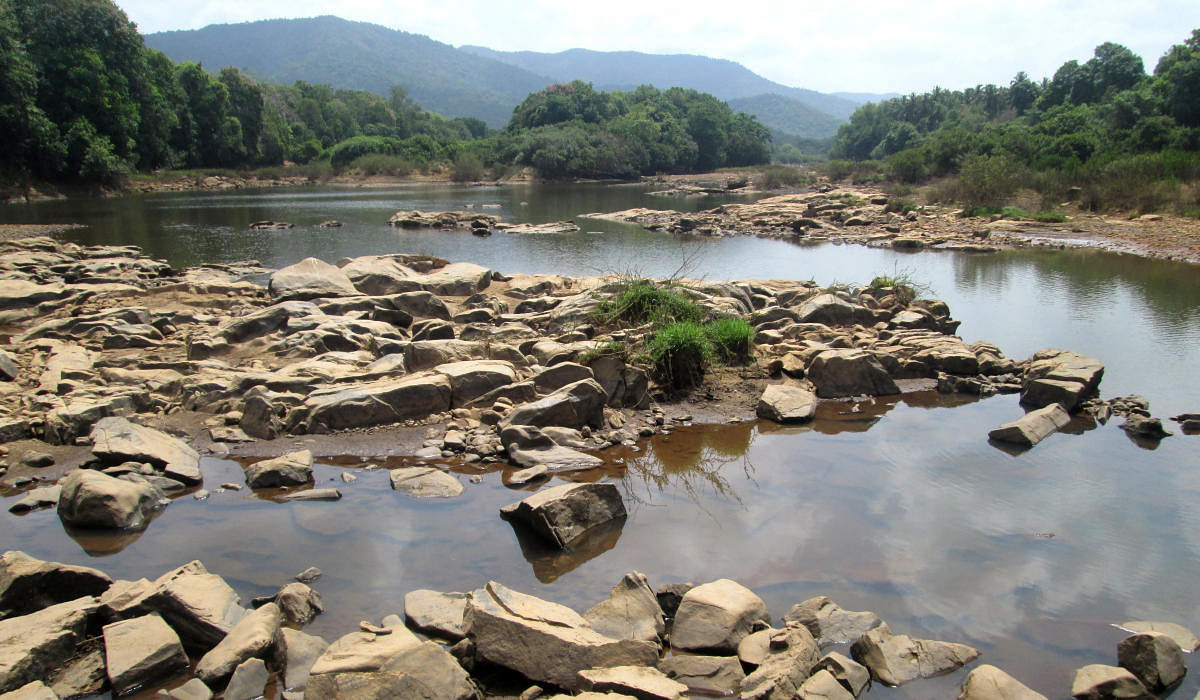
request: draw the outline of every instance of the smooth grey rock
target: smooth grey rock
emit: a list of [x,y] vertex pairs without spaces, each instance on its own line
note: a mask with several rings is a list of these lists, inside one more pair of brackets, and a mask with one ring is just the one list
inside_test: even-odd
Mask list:
[[824,398],[832,398],[862,395],[885,395],[901,393],[894,381],[880,363],[872,354],[860,349],[832,349],[821,351],[811,360],[807,373],[816,388],[817,396]]
[[609,597],[586,611],[583,616],[597,632],[616,639],[633,639],[658,642],[666,630],[662,612],[654,592],[650,587],[644,574],[633,572],[625,575],[611,590]]
[[784,384],[773,384],[767,386],[759,400],[756,410],[758,417],[781,423],[796,423],[808,421],[814,417],[818,400],[814,393],[795,386]]
[[570,483],[543,489],[519,502],[501,508],[502,517],[520,520],[550,543],[560,548],[565,548],[589,529],[614,519],[626,517],[626,510],[617,487],[610,483]]
[[1153,696],[1131,672],[1123,668],[1099,664],[1091,664],[1077,670],[1072,680],[1071,696],[1079,700],[1152,700]]
[[281,636],[280,628],[282,616],[279,606],[274,603],[268,603],[262,607],[245,615],[220,642],[201,658],[195,669],[196,676],[212,687],[223,685],[240,664],[251,658],[269,658],[274,652]]
[[421,589],[412,591],[406,594],[404,600],[405,617],[409,625],[424,633],[455,641],[464,638],[463,617],[469,594],[454,592],[442,592]]
[[974,668],[963,682],[959,700],[1048,700],[1045,696],[1029,688],[1002,670],[994,666],[985,664]]
[[765,603],[752,591],[729,579],[720,579],[694,587],[684,595],[676,615],[671,639],[672,647],[685,650],[735,652],[741,639],[751,632],[757,623],[768,623],[770,619]]
[[302,300],[326,297],[352,296],[360,294],[345,272],[335,266],[313,257],[310,257],[276,271],[270,277],[268,288],[272,295],[278,298]]
[[111,586],[113,580],[101,571],[92,568],[39,560],[21,551],[13,550],[0,555],[0,611],[4,611],[10,617],[32,613],[54,604],[70,601],[86,596],[99,596]]
[[277,649],[277,656],[283,668],[283,689],[288,692],[304,692],[311,667],[329,646],[328,642],[319,636],[311,635],[284,626],[281,630],[280,648]]
[[182,441],[163,432],[135,424],[122,417],[107,417],[99,420],[92,428],[91,435],[94,453],[103,460],[112,463],[132,461],[149,463],[161,470],[164,475],[190,485],[199,484],[202,480],[199,465],[199,454]]
[[967,645],[931,640],[914,639],[906,635],[893,635],[885,624],[867,632],[851,646],[852,657],[871,671],[872,678],[889,685],[900,685],[919,678],[927,678],[942,674],[962,666],[979,656],[979,651]]
[[189,662],[178,635],[158,614],[153,614],[107,624],[103,629],[104,644],[108,678],[115,695],[128,695],[159,680],[170,677],[188,668]]
[[310,450],[305,449],[283,455],[279,457],[259,461],[245,467],[246,483],[251,488],[277,488],[281,486],[295,486],[307,484],[313,481],[313,456]]
[[1160,633],[1148,632],[1131,635],[1118,644],[1118,665],[1133,673],[1147,689],[1157,692],[1172,685],[1182,678],[1186,672],[1186,666],[1182,649],[1171,637]]
[[670,678],[657,668],[642,666],[621,666],[615,667],[581,670],[578,674],[585,690],[601,692],[612,692],[629,695],[642,700],[681,700],[688,687],[684,684]]
[[464,630],[475,643],[477,658],[520,672],[533,681],[550,683],[568,690],[578,690],[582,684],[577,672],[588,669],[622,666],[652,666],[657,662],[658,646],[650,642],[631,640],[615,640],[595,632],[580,615],[563,606],[510,590],[495,582],[489,582],[484,588],[474,592],[466,607]]
[[1070,417],[1066,410],[1056,402],[1032,411],[1015,421],[1004,424],[990,431],[988,437],[992,440],[1029,447],[1033,446],[1069,423]]
[[825,596],[819,596],[795,605],[784,617],[785,622],[792,624],[802,624],[807,627],[814,637],[824,643],[846,643],[855,641],[869,630],[876,628],[883,624],[881,619],[873,612],[858,612],[845,610]]
[[60,481],[61,491],[57,507],[58,514],[64,523],[83,528],[123,529],[136,530],[145,528],[151,515],[161,509],[161,503],[165,498],[163,492],[148,482],[116,478],[94,470],[77,469]]
[[265,687],[270,677],[269,672],[264,661],[258,658],[250,658],[236,667],[227,686],[222,694],[223,700],[252,700],[263,696]]
[[452,475],[433,467],[403,467],[391,470],[390,477],[392,488],[397,491],[416,498],[451,498],[462,494],[466,490],[461,481]]
[[732,656],[674,655],[660,660],[658,667],[669,677],[683,684],[691,691],[696,693],[728,696],[736,693],[745,677],[742,667],[737,658]]
[[451,408],[463,407],[478,398],[498,388],[515,382],[517,378],[515,367],[510,362],[499,360],[471,360],[467,361],[449,363],[437,366],[434,371],[446,376],[450,380],[451,392]]

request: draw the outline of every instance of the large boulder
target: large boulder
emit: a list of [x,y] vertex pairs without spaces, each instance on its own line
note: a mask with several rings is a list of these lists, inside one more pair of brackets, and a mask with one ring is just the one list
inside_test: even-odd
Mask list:
[[795,605],[783,618],[789,624],[803,624],[821,643],[851,643],[867,632],[880,626],[883,622],[875,613],[866,611],[861,612],[844,610],[825,596],[819,596]]
[[125,529],[133,530],[142,529],[148,524],[150,516],[160,510],[165,496],[161,490],[145,480],[136,481],[113,477],[98,471],[78,469],[68,475],[60,482],[61,492],[57,507],[58,514],[65,524],[86,528]]
[[1147,689],[1158,692],[1174,684],[1186,674],[1186,668],[1183,652],[1179,645],[1168,635],[1151,632],[1134,634],[1121,641],[1118,646],[1118,665],[1134,674]]
[[652,642],[633,640],[616,640],[600,634],[591,628],[583,617],[566,607],[513,591],[495,582],[489,582],[485,587],[474,592],[466,608],[464,627],[468,636],[475,644],[477,658],[514,670],[535,681],[550,683],[569,690],[578,690],[583,684],[578,672],[589,669],[623,666],[654,666],[658,657],[658,645]]
[[609,597],[586,611],[583,616],[597,632],[616,639],[634,639],[657,642],[665,632],[663,614],[654,591],[650,587],[644,574],[634,572],[625,575],[618,584],[611,589]]
[[276,271],[271,275],[268,286],[270,293],[277,298],[303,300],[316,298],[350,296],[359,294],[353,283],[342,269],[313,257],[309,257],[294,264]]
[[403,467],[391,470],[390,477],[392,488],[397,491],[416,498],[448,498],[461,495],[465,489],[461,481],[450,474],[433,467]]
[[814,417],[818,401],[817,396],[811,392],[797,386],[786,384],[772,384],[765,388],[757,406],[758,417],[780,423],[798,423],[810,420]]
[[470,296],[486,288],[491,282],[492,273],[490,269],[471,263],[453,263],[423,275],[415,276],[412,280],[414,286],[404,291],[414,291],[418,290],[430,292],[439,296]]
[[283,486],[297,486],[307,484],[313,481],[313,456],[311,450],[301,450],[273,458],[259,461],[245,467],[246,483],[251,489],[264,488],[277,488]]
[[671,640],[673,648],[695,651],[712,651],[735,653],[740,641],[760,624],[769,623],[770,617],[763,600],[747,588],[730,579],[720,579],[691,589],[684,595],[676,614]]
[[364,294],[375,296],[382,296],[412,290],[411,278],[417,273],[392,256],[382,255],[380,256],[361,256],[348,261],[341,268],[356,290]]
[[830,349],[818,353],[811,361],[807,371],[809,378],[816,387],[816,394],[824,399],[862,395],[886,395],[899,393],[899,388],[881,364],[871,353],[858,349]]
[[100,571],[92,568],[39,560],[21,551],[12,550],[4,553],[0,558],[0,611],[0,615],[17,616],[31,613],[51,605],[77,599],[86,596],[98,596],[106,591],[112,584],[112,578]]
[[517,503],[506,506],[501,509],[502,518],[520,520],[548,542],[562,549],[566,548],[589,529],[626,515],[626,509],[617,487],[610,483],[570,483],[543,489]]
[[282,616],[279,606],[272,602],[245,615],[220,642],[201,658],[195,669],[195,675],[211,687],[218,687],[225,684],[238,666],[250,658],[268,659],[273,656],[280,639]]
[[1060,402],[1067,411],[1073,411],[1082,399],[1096,391],[1104,373],[1104,365],[1097,360],[1074,352],[1055,349],[1047,349],[1035,353],[1026,363],[1021,403],[1035,407],[1041,407]]
[[888,685],[898,686],[916,679],[937,676],[960,667],[979,656],[979,650],[966,645],[941,641],[917,639],[904,635],[893,635],[885,624],[867,632],[852,645],[851,652],[854,659],[870,669],[872,678]]
[[311,433],[387,424],[449,410],[451,405],[451,384],[447,376],[434,372],[394,379],[382,380],[361,384],[345,389],[314,392],[296,412],[303,412],[306,431]]
[[600,355],[588,361],[588,365],[596,380],[604,389],[608,398],[608,406],[615,408],[625,408],[642,409],[647,407],[649,402],[649,376],[645,370],[628,364],[621,357],[614,355]]
[[502,424],[507,425],[557,426],[580,428],[586,425],[597,428],[603,425],[603,410],[607,401],[607,396],[602,387],[595,380],[585,379],[567,385],[539,400],[518,406],[507,414]]
[[990,431],[988,437],[992,440],[1027,447],[1032,447],[1070,422],[1070,416],[1062,405],[1056,402],[1029,412],[1017,420],[1002,425]]
[[165,475],[189,485],[199,484],[202,480],[197,452],[181,440],[154,429],[135,424],[122,417],[107,417],[99,420],[92,428],[91,437],[93,452],[104,461],[111,463],[133,461],[149,463]]
[[435,371],[449,378],[451,389],[451,408],[463,407],[478,398],[498,388],[515,382],[517,378],[515,367],[509,362],[497,360],[473,360],[444,364],[436,367]]
[[967,676],[963,683],[959,700],[1048,700],[1045,696],[1029,688],[1002,670],[992,665],[984,664],[973,669]]
[[93,597],[83,597],[76,600],[53,605],[28,615],[0,620],[0,694],[13,691],[35,680],[45,679],[62,667],[76,654],[77,647],[87,636],[89,622],[99,608],[99,601]]
[[152,614],[108,624],[103,629],[103,634],[107,673],[114,695],[127,695],[158,680],[168,678],[187,668],[189,662],[179,637],[159,615]]
[[1071,695],[1078,700],[1153,700],[1154,696],[1150,693],[1134,674],[1123,668],[1099,664],[1091,664],[1078,669],[1072,679]]

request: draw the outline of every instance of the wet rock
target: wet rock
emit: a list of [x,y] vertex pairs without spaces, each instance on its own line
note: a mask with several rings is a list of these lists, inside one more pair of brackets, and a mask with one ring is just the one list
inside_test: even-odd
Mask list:
[[317,659],[322,655],[329,645],[323,638],[298,631],[284,626],[281,630],[280,646],[277,650],[277,658],[282,666],[283,689],[290,693],[299,693],[305,690],[311,668]]
[[1038,407],[1046,406],[1053,402],[1061,403],[1069,412],[1074,410],[1082,399],[1096,391],[1104,372],[1104,365],[1097,360],[1074,352],[1055,349],[1048,349],[1037,352],[1026,362],[1025,379],[1021,397],[1022,404]]
[[735,652],[740,641],[759,623],[769,623],[770,618],[764,602],[750,590],[729,579],[720,579],[691,589],[683,597],[676,615],[671,639],[672,647],[685,650]]
[[1004,424],[990,431],[988,436],[991,440],[1028,447],[1032,447],[1070,422],[1070,416],[1060,403],[1055,402],[1026,414],[1018,420]]
[[49,677],[54,670],[65,666],[87,634],[89,621],[99,608],[98,598],[83,597],[75,600],[53,605],[28,615],[0,620],[0,693],[13,691],[33,681]]
[[514,486],[524,485],[545,477],[549,475],[550,471],[549,467],[543,464],[539,464],[535,466],[515,471],[508,475],[505,480],[505,484]]
[[657,642],[665,632],[665,622],[655,594],[648,584],[645,575],[634,572],[625,575],[619,583],[611,589],[609,598],[590,608],[583,615],[593,629],[602,634],[617,639],[631,639]]
[[465,490],[463,484],[455,477],[434,467],[405,467],[391,470],[390,477],[393,489],[415,498],[451,498],[462,494]]
[[275,600],[279,607],[284,620],[289,623],[297,625],[306,625],[319,614],[325,611],[320,596],[306,584],[298,582],[286,584],[276,595]]
[[1042,378],[1027,382],[1022,389],[1021,404],[1034,407],[1042,407],[1057,403],[1064,407],[1068,411],[1073,411],[1081,402],[1086,391],[1085,385],[1079,382]]
[[686,685],[671,679],[658,669],[644,666],[621,666],[615,667],[583,670],[578,673],[584,690],[600,692],[613,692],[628,695],[641,700],[680,700],[688,689]]
[[42,468],[51,466],[55,463],[53,456],[45,452],[33,451],[25,454],[21,459],[21,463],[32,468]]
[[809,676],[817,660],[817,644],[807,629],[801,626],[771,631],[770,652],[758,667],[744,679],[741,689],[741,697],[746,700],[782,700],[798,697],[800,688]]
[[1132,673],[1123,668],[1099,664],[1091,664],[1078,669],[1073,678],[1071,688],[1071,696],[1080,700],[1152,700],[1153,696]]
[[213,697],[213,693],[204,682],[197,678],[193,678],[184,684],[169,690],[159,690],[155,695],[156,700],[209,700]]
[[556,443],[545,431],[534,426],[509,424],[504,426],[500,432],[501,444],[507,449],[510,461],[530,469],[542,469],[557,472],[594,468],[602,465],[604,461],[599,458]]
[[0,558],[0,616],[12,617],[31,613],[51,605],[74,600],[86,596],[99,596],[111,586],[113,580],[101,571],[91,568],[44,561],[32,557],[21,551],[12,550],[4,553]]
[[165,574],[153,583],[152,590],[137,607],[144,606],[159,613],[179,635],[186,648],[206,651],[217,645],[248,612],[240,606],[238,594],[218,575],[209,573],[199,561],[194,561]]
[[1121,623],[1120,627],[1135,633],[1157,633],[1164,634],[1170,637],[1186,652],[1193,652],[1200,648],[1200,639],[1190,630],[1176,623],[1148,621],[1127,621]]
[[884,623],[874,612],[858,612],[845,610],[825,596],[819,596],[807,600],[794,606],[784,617],[785,622],[792,624],[801,624],[808,628],[815,638],[824,643],[847,643],[856,640],[868,631],[876,628]]
[[195,669],[196,676],[211,687],[217,687],[225,684],[238,665],[251,658],[269,659],[274,652],[279,640],[282,617],[279,606],[274,603],[270,603],[245,615],[220,642],[201,658]]
[[620,666],[653,666],[657,660],[658,646],[652,642],[610,639],[592,630],[584,619],[569,608],[510,590],[495,582],[489,582],[484,588],[474,592],[466,608],[464,627],[467,634],[475,643],[477,656],[484,660],[516,671],[535,681],[550,683],[569,690],[581,688],[580,670]]
[[103,627],[103,635],[108,678],[115,695],[127,695],[155,682],[172,676],[188,668],[189,663],[179,637],[160,616],[153,614],[112,623]]
[[91,430],[93,452],[105,462],[114,463],[133,461],[152,464],[166,476],[190,485],[202,482],[198,453],[182,441],[163,432],[135,424],[122,417],[107,417],[99,420]]
[[294,580],[304,583],[311,583],[321,577],[322,571],[316,567],[309,567],[295,576]]
[[268,287],[271,294],[277,298],[293,300],[304,300],[317,298],[350,296],[360,294],[349,277],[339,268],[316,258],[311,257],[281,269],[271,275]]
[[[18,514],[42,508],[57,506],[61,493],[61,486],[55,485],[34,489],[26,493],[17,501],[9,507],[9,511]],[[4,609],[3,605],[0,605],[0,609]]]
[[300,450],[275,458],[259,461],[244,467],[247,485],[252,489],[263,488],[277,488],[281,486],[297,486],[312,482],[313,454],[308,450]]
[[428,373],[396,379],[371,382],[344,389],[332,389],[315,392],[303,404],[304,432],[315,433],[351,428],[388,424],[449,410],[451,406],[451,387],[449,378],[442,374]]
[[813,671],[823,670],[829,673],[848,691],[855,697],[859,696],[870,682],[870,672],[866,667],[837,652],[830,652],[817,661]]
[[801,684],[797,691],[796,697],[800,700],[853,700],[854,696],[839,683],[832,674],[825,670],[818,670]]
[[1118,665],[1134,674],[1148,690],[1158,692],[1174,684],[1186,674],[1186,668],[1182,649],[1172,638],[1164,634],[1150,632],[1135,634],[1121,641],[1118,647]]
[[265,687],[271,677],[264,661],[258,658],[252,658],[245,661],[236,667],[227,686],[222,694],[223,700],[253,700],[263,696]]
[[308,682],[308,689],[314,692],[314,697],[329,697],[319,693],[314,684],[322,674],[339,674],[349,672],[365,672],[378,671],[390,658],[421,645],[421,641],[398,621],[398,624],[381,628],[382,634],[362,631],[352,632],[331,643],[312,666]]
[[681,683],[694,693],[728,696],[736,694],[745,676],[742,667],[737,658],[730,656],[708,656],[674,655],[663,659],[659,663],[659,667],[668,677]]
[[437,366],[434,371],[447,377],[451,387],[451,408],[458,408],[466,405],[478,398],[498,388],[515,382],[517,378],[515,367],[510,362],[494,360],[475,360],[450,363]]
[[985,664],[974,668],[963,682],[959,700],[1047,700],[1045,696],[1032,690],[1005,672],[994,666]]
[[454,641],[458,641],[465,637],[463,626],[463,617],[469,594],[453,592],[441,592],[429,590],[415,590],[406,594],[404,600],[405,617],[408,624],[421,632]]
[[610,483],[570,483],[544,489],[517,503],[501,508],[501,517],[522,521],[549,543],[563,549],[589,529],[626,515],[624,503],[616,486]]
[[786,384],[773,384],[767,386],[759,400],[756,410],[758,417],[780,423],[798,423],[811,420],[815,414],[818,400],[816,395],[802,388]]
[[808,368],[808,376],[815,386],[817,395],[823,398],[832,398],[862,395],[886,395],[899,393],[899,389],[887,372],[872,354],[858,349],[830,349],[818,353],[812,360]]
[[516,407],[504,418],[503,425],[559,426],[575,428],[581,428],[585,425],[595,428],[603,427],[603,410],[607,401],[607,396],[601,386],[594,380],[586,379],[564,386],[542,399]]
[[122,529],[136,530],[145,528],[151,515],[161,509],[165,496],[161,490],[146,481],[133,481],[114,477],[92,470],[77,469],[60,481],[61,492],[57,507],[58,514],[64,523],[84,528]]
[[290,502],[295,501],[336,501],[341,499],[342,495],[339,489],[329,488],[314,488],[282,495],[281,500]]
[[852,645],[851,652],[854,659],[870,669],[872,678],[889,685],[897,686],[916,679],[937,676],[960,667],[979,656],[978,650],[963,644],[931,640],[915,639],[905,635],[893,635],[885,624],[867,632]]
[[569,221],[561,221],[538,224],[527,223],[511,225],[497,225],[497,228],[511,234],[556,234],[576,232],[581,231],[580,227],[573,222]]
[[1120,427],[1130,436],[1152,440],[1159,440],[1172,434],[1164,429],[1160,419],[1131,414],[1126,419]]

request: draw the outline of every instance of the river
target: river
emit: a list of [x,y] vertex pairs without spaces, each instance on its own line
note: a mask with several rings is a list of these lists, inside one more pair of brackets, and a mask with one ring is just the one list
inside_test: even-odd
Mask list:
[[[1134,443],[1113,423],[1099,427],[1081,419],[1032,450],[1014,455],[988,444],[987,430],[1022,414],[1014,395],[977,400],[923,393],[875,400],[853,414],[846,404],[825,404],[814,424],[794,429],[761,423],[686,427],[624,451],[603,453],[610,466],[587,477],[617,480],[631,509],[624,525],[593,533],[578,551],[565,555],[546,551],[498,518],[497,508],[527,495],[504,486],[495,470],[453,502],[414,502],[391,492],[380,460],[325,458],[317,469],[318,485],[334,479],[346,496],[338,503],[272,503],[246,491],[217,493],[203,502],[180,498],[142,534],[117,541],[64,531],[52,510],[4,518],[0,549],[22,548],[38,557],[93,565],[119,577],[152,577],[193,557],[227,578],[245,598],[271,592],[298,571],[315,564],[327,573],[316,585],[329,610],[307,629],[330,639],[401,608],[404,592],[417,588],[468,590],[492,580],[584,610],[601,599],[626,571],[639,570],[655,584],[732,577],[762,595],[776,619],[803,599],[824,593],[847,609],[873,609],[897,632],[974,644],[983,657],[1049,697],[1067,697],[1072,670],[1088,663],[1114,663],[1121,620],[1158,618],[1200,630],[1200,437],[1176,434],[1155,445]],[[483,264],[503,272],[676,274],[705,279],[784,278],[861,284],[882,273],[905,272],[949,304],[965,341],[988,340],[1018,360],[1045,346],[1074,349],[1106,363],[1101,396],[1143,394],[1157,417],[1200,411],[1200,277],[1196,266],[1086,250],[1037,250],[982,254],[896,251],[844,245],[805,246],[751,237],[681,240],[628,225],[577,218],[582,213],[635,207],[700,209],[725,200],[659,199],[639,186],[529,186],[490,188],[423,186],[377,189],[317,187],[259,192],[155,195],[6,207],[0,217],[11,223],[85,223],[65,236],[83,243],[134,243],[177,266],[254,259],[275,268],[311,255],[332,261],[349,256],[410,251]],[[460,209],[468,207],[509,220],[539,222],[575,218],[584,230],[570,235],[493,235],[392,229],[385,222],[398,209]],[[871,696],[954,697],[963,673],[894,689],[872,688]],[[242,480],[236,462],[204,458],[206,484]],[[248,223],[268,219],[293,222],[292,230],[249,231]],[[1175,694],[1190,698],[1200,686],[1194,673]],[[345,469],[360,477],[353,485],[340,483]],[[341,228],[318,228],[326,218],[343,221]],[[472,466],[454,466],[463,475],[480,473]]]

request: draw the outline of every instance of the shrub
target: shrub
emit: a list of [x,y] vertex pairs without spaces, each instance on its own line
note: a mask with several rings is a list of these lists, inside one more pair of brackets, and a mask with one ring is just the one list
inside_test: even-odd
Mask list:
[[1014,194],[1027,178],[1027,173],[1014,161],[1006,155],[972,155],[966,157],[956,183],[957,199],[966,207],[1001,207]]
[[893,197],[888,199],[884,209],[884,213],[895,213],[907,214],[920,208],[915,203],[907,199],[897,197]]
[[895,295],[902,305],[906,305],[916,299],[918,294],[926,290],[926,285],[916,282],[909,271],[896,269],[890,274],[882,274],[874,277],[869,286],[872,291],[877,297],[881,293],[885,294],[889,293]]
[[335,170],[340,171],[362,156],[373,154],[398,155],[402,148],[402,143],[396,139],[387,137],[375,136],[357,136],[345,140],[335,145],[330,152],[330,162]]
[[743,362],[748,360],[753,343],[754,329],[745,319],[729,317],[714,320],[704,326],[705,333],[712,346],[715,357],[724,363]]
[[485,168],[481,159],[473,153],[465,151],[461,151],[454,156],[451,178],[454,182],[470,182],[482,179],[485,174]]
[[647,351],[652,363],[652,372],[658,383],[675,390],[687,389],[697,385],[702,380],[705,368],[712,360],[714,349],[703,327],[696,323],[688,321],[668,325],[659,330],[647,344]]
[[796,187],[811,184],[814,179],[811,173],[805,173],[794,167],[779,165],[771,165],[763,168],[757,181],[758,188],[767,190],[788,187]]
[[406,176],[414,170],[413,164],[407,159],[401,156],[379,153],[362,155],[350,162],[347,169],[359,172],[365,176],[383,175],[397,177]]

